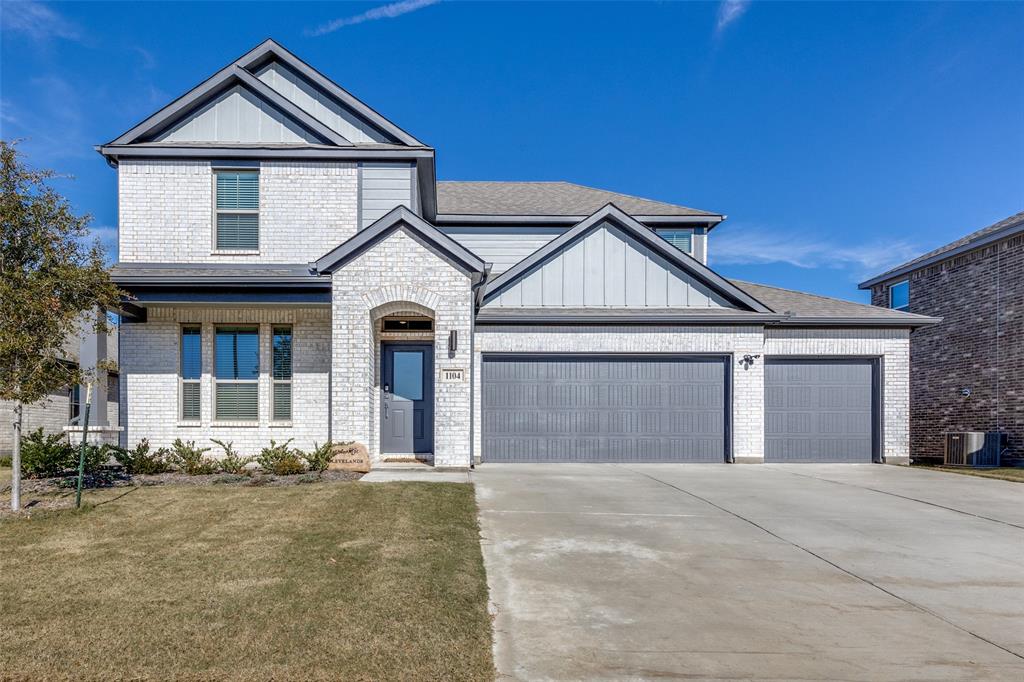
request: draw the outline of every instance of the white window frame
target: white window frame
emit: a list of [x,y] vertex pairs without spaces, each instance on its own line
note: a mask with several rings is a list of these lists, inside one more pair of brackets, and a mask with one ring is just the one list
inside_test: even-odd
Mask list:
[[[270,371],[272,388],[270,409],[271,421],[279,423],[291,423],[294,412],[294,390],[293,386],[295,353],[295,343],[294,326],[290,324],[272,324],[270,332],[270,344],[271,348]],[[277,334],[278,330],[287,330],[290,341],[290,351],[289,374],[288,379],[279,379],[275,376],[274,353],[274,339]],[[289,394],[288,417],[278,417],[275,410],[277,393],[280,386],[288,385]]]
[[[214,387],[212,411],[213,411],[213,422],[223,424],[228,423],[232,424],[255,425],[259,423],[260,410],[259,405],[259,381],[262,370],[262,360],[257,368],[257,377],[253,379],[220,379],[217,375],[217,342],[218,330],[225,328],[252,328],[256,330],[257,340],[257,349],[260,349],[261,324],[234,323],[215,324],[213,331],[213,350],[211,371]],[[221,385],[241,385],[250,384],[257,386],[256,399],[256,415],[254,419],[240,419],[236,418],[226,419],[220,417],[217,413],[218,398],[216,393]]]
[[[260,168],[248,166],[237,167],[231,166],[217,166],[213,168],[212,179],[212,252],[216,254],[227,254],[258,255],[260,251],[261,239],[260,240],[261,223],[259,215],[262,201],[261,195]],[[251,173],[257,176],[257,209],[218,209],[217,176],[223,174]],[[256,249],[228,249],[220,248],[218,244],[218,218],[220,214],[231,215],[256,215],[257,219],[256,238]]]
[[[180,422],[195,423],[201,421],[202,414],[201,403],[201,390],[203,359],[202,325],[198,323],[183,323],[179,325],[178,342],[178,359],[179,363],[178,372],[178,418]],[[183,357],[184,353],[183,338],[186,329],[196,329],[199,333],[199,358],[200,364],[199,379],[184,379],[183,374]],[[195,385],[200,393],[200,408],[198,417],[194,419],[185,417],[185,384]]]
[[[910,281],[908,279],[896,282],[889,286],[888,291],[888,301],[890,309],[901,311],[908,312],[910,307]],[[902,285],[906,285],[907,301],[904,306],[897,307],[893,305],[893,290]]]

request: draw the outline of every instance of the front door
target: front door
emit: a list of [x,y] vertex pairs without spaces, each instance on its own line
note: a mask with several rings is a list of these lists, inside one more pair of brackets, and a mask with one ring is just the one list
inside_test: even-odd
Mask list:
[[433,348],[431,344],[396,344],[386,343],[382,345],[381,398],[381,452],[397,454],[433,453],[433,410],[434,394],[433,371]]

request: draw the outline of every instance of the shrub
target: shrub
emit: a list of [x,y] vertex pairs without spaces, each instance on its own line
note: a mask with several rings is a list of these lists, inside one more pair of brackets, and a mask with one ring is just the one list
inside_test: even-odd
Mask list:
[[272,439],[269,447],[263,448],[256,460],[262,469],[275,475],[282,476],[302,473],[306,470],[302,460],[295,450],[288,448],[293,438],[279,445]]
[[226,443],[217,439],[211,439],[211,441],[223,449],[225,455],[218,461],[218,466],[221,472],[229,474],[241,475],[246,473],[246,466],[254,460],[250,457],[244,457],[233,448],[233,443],[229,441]]
[[21,442],[22,450],[21,454],[23,475],[30,478],[45,478],[59,476],[71,469],[77,469],[78,463],[77,453],[75,449],[63,434],[57,434],[45,435],[41,426],[27,436],[23,436]]
[[316,473],[319,478],[328,467],[334,454],[334,443],[329,440],[322,445],[318,445],[314,442],[313,450],[307,453],[302,454],[307,463],[310,471]]
[[215,462],[204,455],[210,448],[197,448],[194,441],[183,442],[180,438],[174,441],[170,455],[170,463],[184,473],[191,476],[212,474],[216,472],[217,467]]
[[124,468],[126,473],[133,475],[150,475],[164,473],[170,470],[170,465],[168,461],[170,453],[165,447],[152,451],[148,439],[143,439],[132,449],[117,448],[114,452],[114,456]]
[[[69,473],[77,473],[79,462],[79,446],[69,442],[64,434],[54,434],[46,435],[41,427],[22,439],[22,474],[29,478],[49,478],[56,477]],[[97,473],[108,460],[112,451],[117,451],[115,447],[107,445],[86,445],[84,456],[84,469],[86,473]]]
[[12,456],[0,456],[0,468],[10,468],[12,465]]

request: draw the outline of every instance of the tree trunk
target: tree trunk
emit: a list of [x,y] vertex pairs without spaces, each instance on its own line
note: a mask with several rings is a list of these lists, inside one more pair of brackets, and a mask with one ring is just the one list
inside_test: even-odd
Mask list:
[[12,457],[11,504],[12,511],[20,511],[21,502],[20,498],[21,486],[21,440],[22,424],[23,406],[21,402],[17,401],[14,408],[15,419],[13,424],[14,432],[14,437]]

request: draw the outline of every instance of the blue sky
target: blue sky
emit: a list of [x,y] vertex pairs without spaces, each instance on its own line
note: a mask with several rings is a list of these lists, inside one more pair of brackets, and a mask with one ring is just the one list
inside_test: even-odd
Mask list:
[[0,3],[0,136],[21,139],[32,163],[75,176],[58,184],[79,211],[93,213],[96,234],[116,244],[116,174],[91,147],[116,136],[266,38],[272,37],[437,150],[438,178],[465,180],[564,180],[726,213],[730,219],[711,234],[711,265],[727,276],[866,302],[857,281],[1024,208],[1024,3],[482,3],[407,0],[391,3]]

